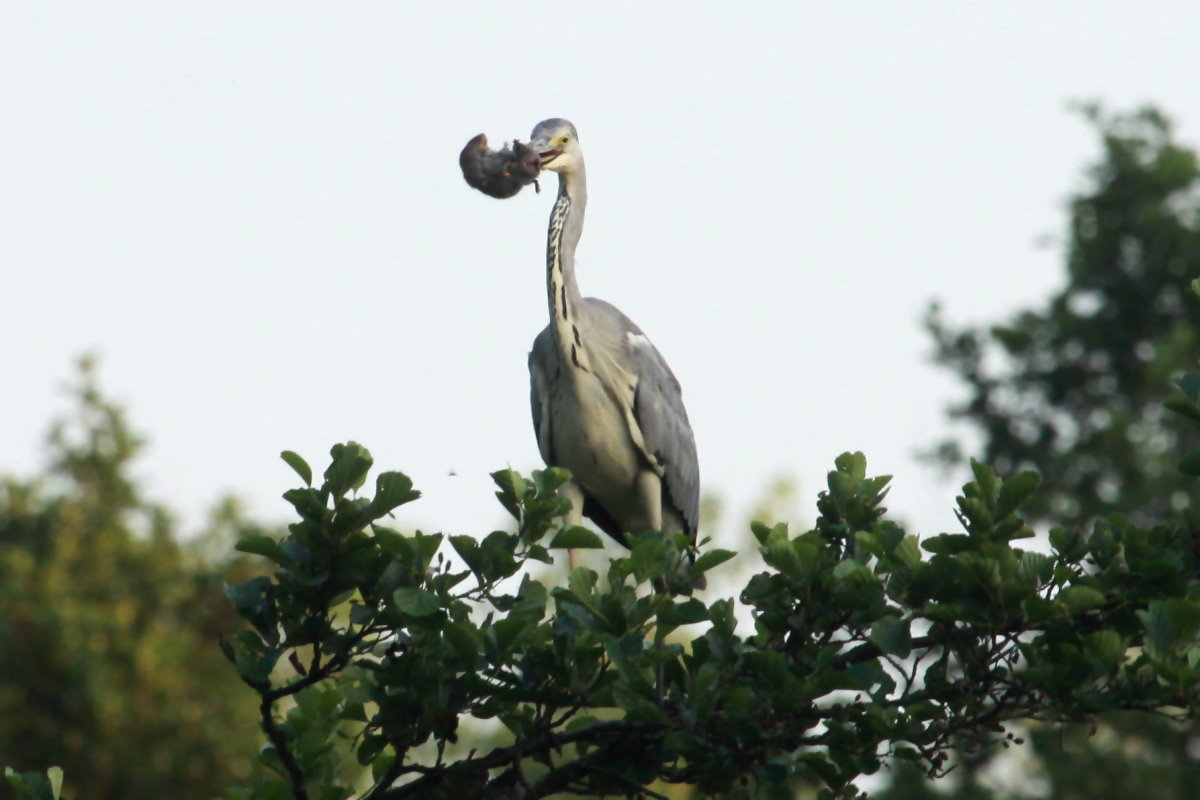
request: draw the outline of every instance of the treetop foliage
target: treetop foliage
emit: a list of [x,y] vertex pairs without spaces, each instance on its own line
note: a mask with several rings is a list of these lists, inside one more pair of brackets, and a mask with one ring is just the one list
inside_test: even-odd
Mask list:
[[[1019,514],[1039,485],[1030,471],[1003,478],[978,461],[957,505],[963,531],[918,540],[886,516],[887,477],[871,477],[861,453],[839,456],[818,501],[814,528],[795,534],[784,524],[752,526],[762,563],[737,599],[682,598],[651,590],[654,582],[680,580],[685,542],[650,531],[634,537],[629,555],[610,559],[603,575],[585,566],[571,570],[564,586],[545,586],[525,570],[531,561],[550,561],[563,547],[597,547],[600,539],[584,529],[561,529],[563,470],[494,473],[498,498],[514,519],[514,529],[475,537],[399,532],[381,523],[394,509],[419,497],[407,477],[393,471],[377,475],[373,494],[362,493],[373,463],[365,447],[349,443],[335,446],[319,487],[298,454],[283,454],[305,485],[285,494],[299,517],[281,542],[261,535],[244,538],[237,547],[273,561],[276,571],[227,590],[249,627],[223,646],[227,656],[255,693],[268,743],[262,759],[279,777],[229,793],[239,800],[266,798],[542,797],[561,792],[655,796],[654,782],[691,784],[704,796],[788,796],[795,781],[818,785],[824,797],[856,797],[853,781],[893,758],[915,762],[934,775],[944,770],[950,747],[1009,740],[1004,724],[1014,719],[1079,720],[1112,709],[1143,709],[1195,720],[1200,709],[1200,532],[1184,526],[1143,528],[1119,517],[1103,521],[1087,538],[1074,529],[1053,529],[1049,554],[1014,546],[1033,535]],[[467,720],[493,720],[508,732],[507,742],[482,750],[456,747]],[[360,791],[343,781],[336,738],[347,736],[354,758],[371,769],[374,784]],[[1200,422],[1199,381],[1187,379],[1174,405]],[[715,569],[734,554],[703,549],[694,570]]]

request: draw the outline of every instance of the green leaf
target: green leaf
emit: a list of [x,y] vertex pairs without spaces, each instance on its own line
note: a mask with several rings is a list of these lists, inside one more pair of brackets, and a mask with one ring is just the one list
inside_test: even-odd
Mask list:
[[518,619],[506,618],[498,621],[488,629],[485,634],[492,645],[492,652],[494,663],[500,664],[507,658],[526,629],[530,627],[525,621]]
[[1195,422],[1200,422],[1200,403],[1193,399],[1180,396],[1174,396],[1164,401],[1164,405],[1167,409],[1179,414]]
[[501,531],[495,531],[484,538],[480,545],[480,575],[486,580],[496,580],[510,576],[518,570],[519,566],[514,556],[519,541],[516,535]]
[[356,756],[359,764],[365,766],[372,763],[379,754],[387,745],[387,740],[385,736],[370,734],[363,734],[362,739],[357,749]]
[[800,548],[801,542],[789,540],[786,525],[780,524],[771,529],[761,550],[765,562],[792,580],[799,581],[803,580],[806,565],[800,555]]
[[834,568],[833,575],[835,579],[840,581],[848,579],[864,566],[862,563],[854,559],[845,559],[837,564]]
[[846,581],[859,588],[865,588],[877,583],[877,580],[869,567],[856,559],[850,558],[840,562],[834,567],[833,576],[837,581]]
[[710,549],[700,554],[692,566],[691,571],[692,575],[700,575],[735,557],[736,553],[730,550],[718,549]]
[[[750,524],[752,534],[755,536],[760,545],[765,545],[770,534],[773,528],[760,521],[754,519]],[[779,523],[785,526],[786,533],[786,523]]]
[[398,610],[414,616],[428,616],[440,610],[440,603],[437,596],[425,590],[415,587],[400,587],[393,592],[393,600]]
[[915,536],[906,535],[896,546],[892,553],[893,557],[902,564],[908,567],[912,568],[921,561],[921,557],[918,540]]
[[523,477],[516,470],[506,469],[492,473],[491,476],[494,482],[500,490],[496,494],[502,505],[514,518],[519,520],[521,516],[520,504],[524,497],[526,485]]
[[292,489],[287,491],[282,495],[284,499],[290,502],[303,519],[321,522],[326,510],[326,504],[322,501],[318,492],[310,487],[302,489]]
[[33,772],[23,773],[17,773],[10,767],[5,767],[5,773],[6,779],[11,788],[15,791],[19,800],[53,800],[48,783],[42,775]]
[[544,470],[536,470],[532,471],[532,477],[539,494],[544,495],[550,495],[554,493],[571,478],[570,471],[563,468],[557,467],[549,467]]
[[443,537],[443,533],[429,534],[423,534],[418,530],[415,535],[414,539],[423,563],[421,564],[426,565],[430,564],[441,543]]
[[526,552],[527,558],[539,561],[548,564],[553,564],[554,560],[550,555],[546,547],[537,544],[529,546]]
[[[800,752],[797,763],[808,770],[820,780],[829,786],[841,786],[845,781],[839,767],[830,761],[827,753],[816,751]],[[832,799],[833,795],[831,791],[827,796]]]
[[604,547],[603,541],[597,534],[581,526],[569,526],[561,529],[553,538],[548,547],[552,549],[599,549]]
[[[997,478],[994,470],[991,466],[978,461],[972,457],[970,464],[981,497],[988,499],[992,498],[996,490]],[[964,487],[964,493],[966,493],[966,487]]]
[[626,711],[626,720],[653,723],[657,724],[666,720],[666,715],[657,705],[623,684],[614,685],[613,695],[618,705]]
[[[844,452],[835,459],[835,464],[837,471],[849,474],[852,477],[860,480],[865,479],[867,463],[865,455],[861,452]],[[833,490],[832,484],[829,489]]]
[[261,534],[251,534],[241,538],[234,547],[239,551],[263,556],[283,566],[290,566],[295,562],[286,554],[278,541],[272,537]]
[[1070,586],[1057,596],[1056,601],[1072,614],[1078,614],[1104,605],[1106,601],[1104,594],[1093,588],[1085,586]]
[[1017,575],[1023,580],[1038,583],[1044,583],[1049,580],[1053,568],[1054,560],[1046,554],[1030,551],[1026,551],[1021,554]]
[[656,577],[661,577],[666,567],[667,543],[660,538],[640,537],[632,542],[631,562],[634,569],[635,578],[640,582]]
[[1007,534],[1007,540],[1012,541],[1021,539],[1034,538],[1037,534],[1033,529],[1025,525],[1013,525],[1013,532]]
[[479,572],[482,568],[478,542],[474,537],[467,535],[452,535],[448,538],[453,548],[472,571]]
[[704,603],[694,597],[678,603],[673,603],[664,607],[658,617],[660,623],[666,625],[677,626],[697,623],[709,620],[709,612]]
[[371,766],[372,780],[378,782],[384,777],[391,768],[395,760],[395,753],[388,752],[379,755],[371,760]]
[[47,775],[54,800],[60,799],[64,773],[62,768],[57,766],[53,766],[47,769]]
[[1070,559],[1077,555],[1076,550],[1080,550],[1086,545],[1083,537],[1075,530],[1068,531],[1061,528],[1052,528],[1049,533],[1050,544],[1054,550]]
[[577,567],[568,572],[568,586],[571,592],[582,602],[591,606],[591,601],[598,579],[597,572],[585,567]]
[[61,767],[54,766],[47,769],[45,776],[35,772],[18,773],[9,767],[5,768],[6,781],[16,793],[17,797],[21,800],[60,800],[63,777],[63,771]]
[[997,505],[997,515],[1002,516],[1015,510],[1030,497],[1040,484],[1040,476],[1034,471],[1024,471],[1005,480],[1000,489]]
[[239,616],[251,623],[267,641],[273,645],[278,643],[279,635],[276,610],[271,579],[265,576],[259,576],[241,584],[233,585],[225,585],[224,590],[227,597],[232,600]]
[[376,481],[376,492],[371,504],[371,510],[376,517],[386,515],[401,505],[412,501],[420,497],[420,492],[413,489],[412,481],[403,473],[393,471],[380,474]]
[[366,605],[359,603],[353,603],[350,608],[349,617],[351,624],[355,625],[364,626],[370,624],[375,619],[377,612],[375,605]]
[[390,555],[402,557],[406,559],[412,559],[414,555],[413,547],[409,538],[395,530],[376,524],[372,524],[372,530],[381,548]]
[[477,660],[482,646],[482,640],[479,633],[470,622],[449,622],[443,628],[443,634],[453,650],[458,657],[468,669],[474,669]]
[[526,575],[523,581],[516,601],[510,610],[510,617],[524,620],[530,623],[540,622],[544,615],[547,602],[547,591],[544,585]]
[[242,630],[234,638],[237,645],[235,649],[235,666],[242,677],[254,684],[262,684],[268,681],[283,651],[273,647],[268,647],[259,634],[249,630]]
[[856,531],[853,536],[855,547],[854,551],[858,556],[867,560],[873,556],[878,557],[882,555],[882,537],[880,533],[873,531]]
[[280,453],[281,459],[297,473],[307,486],[311,487],[312,483],[312,472],[311,468],[303,458],[294,451],[285,450]]
[[1150,602],[1146,611],[1137,611],[1138,615],[1142,620],[1147,632],[1147,642],[1158,655],[1184,645],[1193,645],[1200,630],[1200,601],[1189,598],[1170,598]]
[[1200,400],[1200,373],[1190,372],[1179,376],[1175,379],[1175,383],[1188,398],[1192,400]]
[[1112,630],[1102,630],[1086,635],[1084,639],[1087,651],[1093,656],[1104,666],[1110,669],[1118,665],[1123,658],[1126,651],[1119,634]]
[[350,491],[361,487],[373,463],[373,459],[368,450],[357,443],[349,442],[345,444],[336,444],[331,449],[332,462],[324,474],[328,490],[336,498],[340,498]]
[[944,533],[924,539],[921,543],[921,547],[930,553],[951,555],[977,549],[978,543],[970,536],[966,534],[958,534]]
[[1178,469],[1186,474],[1193,475],[1200,475],[1200,450],[1195,450],[1185,455],[1179,462]]
[[870,640],[885,653],[901,658],[906,658],[910,655],[912,648],[912,641],[908,620],[889,615],[878,620],[871,626]]

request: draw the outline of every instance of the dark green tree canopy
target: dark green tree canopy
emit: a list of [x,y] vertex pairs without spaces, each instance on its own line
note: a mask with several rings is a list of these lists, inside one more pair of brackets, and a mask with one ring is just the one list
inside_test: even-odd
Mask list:
[[[1030,465],[1044,475],[1046,487],[1026,507],[1041,522],[1075,527],[1115,509],[1144,524],[1194,515],[1196,486],[1185,472],[1196,473],[1198,455],[1185,455],[1197,442],[1187,401],[1177,396],[1164,404],[1182,415],[1165,414],[1163,401],[1179,372],[1197,364],[1197,299],[1186,287],[1199,274],[1196,159],[1194,151],[1174,141],[1168,120],[1153,110],[1113,117],[1091,107],[1085,112],[1100,134],[1103,154],[1069,207],[1063,288],[1042,309],[1025,311],[992,328],[951,331],[934,316],[940,361],[956,370],[971,389],[971,400],[953,410],[982,434],[984,456],[1005,468]],[[1145,715],[1109,713],[1077,726],[1024,725],[1033,750],[1023,756],[1020,771],[1034,784],[1004,790],[983,780],[983,774],[1012,774],[1012,769],[993,770],[993,750],[961,753],[956,777],[935,787],[910,772],[901,772],[884,798],[952,798],[956,800],[1046,796],[1069,800],[1106,800],[1140,795],[1187,800],[1200,780],[1200,727]],[[1195,393],[1194,377],[1179,378],[1185,392]]]
[[[598,536],[581,528],[556,529],[565,501],[556,493],[567,474],[552,468],[527,478],[508,470],[494,474],[500,499],[516,526],[484,537],[403,534],[380,524],[393,509],[418,497],[407,478],[392,471],[377,476],[373,495],[354,491],[366,485],[373,460],[363,446],[335,445],[321,485],[298,454],[283,454],[306,484],[285,494],[300,517],[282,541],[258,534],[238,546],[275,562],[275,573],[228,589],[249,628],[225,645],[225,653],[255,693],[269,744],[263,758],[281,777],[231,794],[232,798],[362,798],[543,797],[566,791],[591,795],[657,796],[651,783],[690,784],[704,796],[788,796],[795,781],[821,786],[821,797],[856,797],[855,780],[898,758],[939,775],[953,746],[1012,741],[1004,725],[1017,719],[1080,720],[1114,708],[1200,718],[1200,534],[1188,527],[1142,528],[1117,519],[1098,526],[1091,537],[1055,528],[1050,555],[1019,549],[1014,542],[1034,535],[1018,515],[1039,484],[1029,471],[1003,479],[979,462],[957,505],[964,531],[918,541],[885,515],[886,477],[869,477],[861,453],[841,456],[820,499],[814,528],[793,534],[785,524],[752,526],[763,565],[735,599],[672,598],[649,587],[677,575],[683,542],[649,531],[633,538],[629,555],[610,560],[604,576],[584,566],[571,570],[564,585],[550,587],[530,577],[526,568],[567,547],[598,547]],[[343,781],[337,737],[347,737],[357,762],[370,767],[375,783],[358,793]],[[469,720],[495,720],[508,732],[504,742],[483,749],[458,745]],[[708,549],[695,562],[700,572],[716,568],[734,554]],[[1192,393],[1183,399],[1199,421],[1200,400]]]
[[[130,428],[121,409],[99,393],[91,361],[85,359],[70,415],[54,426],[49,443],[49,467],[44,474],[25,480],[9,477],[0,482],[0,753],[4,765],[25,771],[57,763],[66,769],[68,785],[82,798],[142,800],[166,797],[209,800],[233,781],[247,781],[259,768],[254,757],[258,734],[254,709],[245,703],[244,686],[230,674],[215,644],[218,636],[235,631],[239,621],[220,591],[224,581],[243,581],[257,571],[248,558],[229,551],[232,541],[257,527],[244,523],[233,504],[224,506],[207,534],[184,543],[167,511],[143,497],[130,472],[142,441]],[[0,797],[10,797],[7,786],[0,784]]]
[[[1088,185],[1071,200],[1066,249],[1066,285],[1040,309],[1023,311],[1001,325],[953,330],[936,306],[927,321],[936,341],[936,360],[956,373],[969,388],[968,399],[951,410],[951,416],[966,421],[983,436],[980,458],[1004,475],[1031,468],[1043,477],[1042,489],[1026,508],[1031,520],[1077,525],[1118,509],[1145,525],[1163,520],[1193,504],[1193,490],[1175,468],[1180,452],[1200,442],[1195,431],[1164,415],[1162,403],[1174,375],[1195,368],[1200,346],[1200,299],[1186,289],[1200,274],[1200,168],[1194,151],[1175,142],[1168,119],[1153,109],[1115,117],[1090,107],[1085,114],[1100,132],[1104,155],[1088,176]],[[938,451],[942,460],[961,462],[962,444],[947,441]]]

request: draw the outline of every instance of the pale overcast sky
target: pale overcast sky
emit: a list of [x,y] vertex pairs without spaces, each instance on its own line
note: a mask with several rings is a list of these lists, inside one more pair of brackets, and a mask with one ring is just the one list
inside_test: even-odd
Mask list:
[[526,352],[545,322],[544,233],[556,179],[502,202],[467,189],[458,172],[457,152],[473,134],[523,139],[540,119],[559,115],[575,122],[588,160],[590,204],[577,267],[583,291],[618,305],[652,336],[680,378],[699,447],[704,487],[744,510],[779,473],[799,480],[806,520],[836,454],[861,448],[875,471],[897,475],[889,505],[924,535],[953,527],[953,490],[913,456],[946,429],[942,410],[958,387],[931,367],[919,317],[928,299],[942,298],[953,321],[986,321],[1040,299],[1061,281],[1061,250],[1034,242],[1064,229],[1064,202],[1097,152],[1096,136],[1066,106],[1073,99],[1097,99],[1118,110],[1153,101],[1173,115],[1185,140],[1200,142],[1200,2],[455,3],[4,2],[0,40],[0,333],[6,342],[0,398],[0,474],[37,467],[48,420],[67,405],[62,388],[81,352],[101,354],[103,384],[152,441],[139,474],[193,526],[219,493],[235,491],[259,518],[287,519],[279,494],[295,482],[277,452],[295,448],[321,470],[330,444],[353,437],[373,450],[378,466],[406,470],[426,494],[399,522],[483,534],[502,520],[486,473],[504,466],[540,466],[529,416]]

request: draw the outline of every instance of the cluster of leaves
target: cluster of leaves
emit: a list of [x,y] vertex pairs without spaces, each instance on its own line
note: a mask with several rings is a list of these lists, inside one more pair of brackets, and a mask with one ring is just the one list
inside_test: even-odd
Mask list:
[[[1145,526],[1195,514],[1197,456],[1179,456],[1200,448],[1200,428],[1194,426],[1195,379],[1183,377],[1182,394],[1166,404],[1180,414],[1165,414],[1162,398],[1179,374],[1194,369],[1200,346],[1200,300],[1186,287],[1200,275],[1200,163],[1194,147],[1177,141],[1167,117],[1153,109],[1111,115],[1091,106],[1084,113],[1098,133],[1101,154],[1070,202],[1064,244],[1063,286],[1048,298],[993,325],[952,330],[935,312],[930,319],[938,361],[958,375],[969,389],[967,400],[951,409],[951,416],[967,421],[983,439],[976,452],[1003,473],[1033,468],[1043,476],[1042,488],[1023,508],[1026,518],[1048,525],[1090,529],[1094,521],[1116,511]],[[924,787],[910,772],[884,798],[945,798],[949,783],[959,784],[952,797],[980,800],[994,796],[1125,797],[1135,792],[1165,797],[1191,797],[1200,769],[1196,728],[1153,717],[1112,714],[1063,730],[1028,724],[1034,752],[1024,754],[1020,771],[1031,783],[998,791],[985,776],[1015,774],[991,764],[985,751],[961,758],[955,781]],[[939,452],[952,463],[961,447],[950,441]]]
[[[238,547],[273,560],[276,574],[228,589],[249,628],[224,647],[245,682],[257,691],[268,744],[262,759],[279,777],[230,792],[233,798],[344,800],[357,792],[341,778],[339,736],[374,777],[363,798],[482,796],[533,798],[566,791],[595,795],[648,794],[654,781],[691,784],[704,795],[785,793],[796,779],[816,782],[826,797],[856,797],[855,780],[895,756],[939,773],[952,746],[1005,738],[1004,723],[1015,718],[1082,719],[1104,709],[1167,710],[1190,719],[1200,715],[1200,532],[1109,521],[1088,538],[1060,529],[1052,533],[1052,553],[1025,552],[1012,544],[1033,534],[1017,514],[1038,484],[1032,472],[1001,479],[978,462],[957,507],[965,531],[918,541],[889,519],[882,504],[889,478],[868,476],[862,454],[840,456],[819,499],[816,526],[796,535],[783,524],[752,526],[766,568],[751,578],[738,603],[655,592],[653,584],[689,581],[682,541],[649,531],[633,537],[629,556],[611,559],[604,577],[583,566],[570,571],[565,586],[546,587],[523,568],[564,547],[598,547],[598,537],[582,528],[557,529],[565,471],[495,473],[499,499],[516,521],[515,530],[483,537],[402,534],[379,524],[393,509],[417,496],[403,474],[381,473],[371,498],[358,493],[373,462],[364,447],[336,445],[319,489],[299,455],[283,454],[308,485],[285,494],[300,516],[286,538],[248,537]],[[455,747],[463,724],[470,718],[501,722],[511,739],[482,752]],[[728,551],[707,550],[695,561],[693,576],[732,558]],[[739,614],[752,620],[753,630],[739,635]],[[690,624],[695,637],[683,644],[677,631]]]
[[[104,800],[146,800],[168,796],[185,800],[208,800],[234,781],[244,781],[260,769],[252,755],[260,736],[254,709],[245,704],[245,687],[230,671],[213,643],[221,632],[236,632],[243,624],[220,590],[224,582],[244,580],[258,570],[257,560],[231,553],[232,542],[249,529],[233,505],[227,505],[211,531],[184,543],[170,514],[144,496],[131,475],[142,442],[127,424],[123,411],[100,393],[92,360],[83,359],[70,414],[54,426],[48,448],[50,468],[32,477],[0,479],[0,755],[17,772],[0,783],[0,798],[13,797],[23,771],[58,764],[66,771],[69,793]],[[51,790],[44,778],[31,789],[39,799]]]
[[63,772],[62,767],[50,767],[45,774],[34,772],[18,773],[8,766],[5,770],[6,783],[19,800],[65,800],[62,794]]

